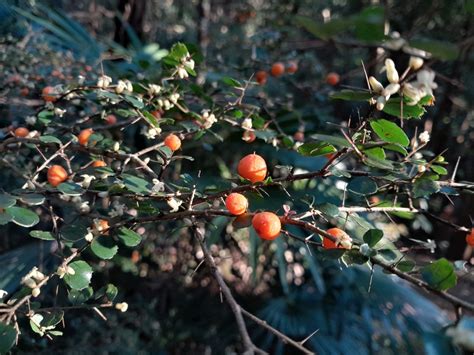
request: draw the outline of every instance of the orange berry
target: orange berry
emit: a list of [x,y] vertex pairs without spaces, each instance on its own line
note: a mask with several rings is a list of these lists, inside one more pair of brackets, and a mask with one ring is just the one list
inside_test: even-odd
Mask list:
[[472,228],[471,231],[471,233],[466,236],[466,241],[469,246],[474,247],[474,228]]
[[181,139],[177,136],[174,134],[170,134],[165,138],[164,143],[168,148],[174,152],[175,151],[181,148]]
[[371,205],[375,205],[379,203],[380,203],[380,198],[377,196],[371,196],[369,200],[369,201]]
[[68,175],[66,171],[62,166],[58,165],[53,165],[48,169],[47,176],[48,182],[54,187],[58,186],[61,183],[67,180],[68,176]]
[[[328,238],[324,237],[323,238],[323,247],[326,249],[345,249],[343,248],[351,249],[349,248],[351,247],[347,248],[347,243],[351,243],[353,241],[352,240],[347,233],[342,230],[338,228],[331,228],[326,231],[326,232],[334,237],[338,240],[337,244],[333,241]],[[342,243],[342,241],[344,241],[346,246],[346,248]]]
[[25,137],[29,134],[29,130],[27,128],[23,127],[19,127],[15,129],[14,133],[15,137]]
[[238,168],[238,174],[245,179],[249,180],[253,183],[261,181],[265,179],[267,172],[267,168],[265,160],[260,156],[254,153],[246,156],[239,161]]
[[98,231],[105,235],[108,235],[109,233],[109,224],[107,220],[101,219],[96,223],[95,224],[95,229],[96,227]]
[[252,220],[252,224],[256,232],[260,238],[267,240],[272,240],[278,237],[280,233],[281,229],[281,225],[280,218],[275,214],[271,212],[262,212],[255,214]]
[[131,260],[135,265],[140,259],[140,255],[138,251],[136,250],[134,250],[131,255]]
[[290,74],[294,74],[298,69],[298,65],[297,62],[293,61],[289,62],[286,68],[286,72]]
[[326,78],[327,85],[328,84],[332,86],[336,86],[339,83],[340,79],[340,75],[334,72],[329,72]]
[[271,75],[275,77],[278,77],[285,73],[285,67],[283,63],[281,62],[277,62],[273,64],[271,68]]
[[155,110],[155,111],[150,112],[156,119],[160,119],[161,117],[161,112],[159,110]]
[[94,162],[93,160],[92,167],[104,167],[108,165],[104,162],[105,161],[100,160],[95,160]]
[[262,70],[260,71],[258,71],[255,75],[255,79],[259,85],[265,85],[266,81],[267,83],[267,78],[268,76],[266,72]]
[[56,101],[57,95],[54,88],[50,86],[46,86],[42,91],[42,96],[45,102],[52,102]]
[[294,141],[303,142],[305,138],[304,136],[304,132],[300,131],[298,131],[294,134],[293,138],[296,140]]
[[227,197],[225,201],[226,209],[227,207],[228,211],[234,215],[240,215],[246,212],[248,208],[248,202],[247,198],[243,195],[238,193],[232,193],[227,196]]
[[117,123],[117,119],[115,115],[111,114],[105,117],[107,118],[105,119],[107,124],[112,125],[116,124]]
[[90,129],[85,129],[80,132],[78,136],[79,145],[86,146],[90,136],[92,135],[93,131],[93,130],[89,128]]
[[255,133],[252,131],[244,131],[242,136],[242,140],[243,140],[247,143],[253,143],[251,142],[255,141],[256,137]]

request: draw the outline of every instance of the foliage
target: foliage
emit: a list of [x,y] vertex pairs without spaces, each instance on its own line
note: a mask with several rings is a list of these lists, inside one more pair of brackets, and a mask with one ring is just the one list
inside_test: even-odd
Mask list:
[[[214,283],[199,270],[201,263],[210,266],[227,302],[234,307],[237,301],[226,293],[221,281],[240,289],[242,302],[270,325],[293,339],[302,339],[319,329],[303,346],[319,353],[345,352],[365,347],[367,352],[402,349],[407,352],[436,348],[442,353],[455,352],[460,344],[444,334],[447,319],[433,316],[438,309],[404,286],[395,285],[378,267],[472,311],[472,304],[443,292],[455,286],[458,276],[469,273],[442,257],[427,263],[412,257],[411,250],[434,248],[431,242],[404,238],[403,225],[426,225],[438,198],[473,190],[473,184],[443,177],[453,169],[442,153],[429,151],[430,136],[419,123],[435,111],[438,85],[429,60],[454,61],[461,54],[457,47],[439,41],[389,37],[384,31],[385,8],[370,7],[323,22],[296,14],[289,21],[327,45],[385,49],[384,55],[356,71],[364,84],[323,90],[304,96],[305,52],[288,55],[287,59],[301,59],[299,72],[269,79],[269,85],[256,85],[251,74],[271,58],[263,45],[252,59],[232,70],[226,62],[224,71],[201,54],[199,47],[179,41],[166,50],[155,44],[143,45],[137,37],[128,49],[95,38],[63,13],[38,4],[29,8],[9,7],[9,13],[41,32],[30,44],[7,37],[2,46],[5,97],[12,98],[0,137],[0,189],[0,225],[19,236],[18,249],[0,256],[8,267],[0,285],[7,292],[0,305],[0,353],[9,351],[22,330],[31,339],[49,338],[64,343],[62,321],[71,309],[127,312],[131,286],[112,275],[117,274],[137,282],[153,273],[159,281],[169,271],[178,301],[162,312],[167,322],[190,325],[197,300],[186,293]],[[244,332],[239,330],[243,346],[238,345],[237,329],[219,332],[223,319],[212,317],[213,324],[183,330],[176,326],[160,330],[161,339],[153,350],[162,349],[201,337],[216,348],[232,343],[236,351],[248,350]],[[253,214],[264,209],[279,214],[284,230],[274,242],[260,240],[249,223]],[[236,175],[238,159],[255,151],[265,158],[270,172],[264,181],[252,184]],[[256,324],[252,328],[252,342],[273,354],[292,350],[280,337]],[[245,194],[250,204],[249,214],[235,218],[225,210],[222,198],[234,191]],[[321,247],[322,238],[333,238],[324,230],[336,226],[350,233],[350,244],[328,251]],[[46,172],[53,163],[65,167],[68,179],[54,187]],[[345,104],[358,108],[358,115],[343,123],[335,121],[333,111]],[[170,132],[182,139],[181,149],[174,151],[163,142]],[[145,296],[137,305],[146,319],[156,306]],[[271,32],[253,36],[254,43],[275,45]],[[471,230],[436,215],[434,219],[465,233]],[[36,256],[37,245],[49,249],[48,258],[38,264]],[[140,336],[124,328],[128,340],[140,348]],[[100,62],[105,50],[125,60]],[[18,126],[30,129],[26,138],[14,133]],[[93,129],[85,143],[78,137],[84,129]],[[52,87],[52,99],[43,93],[45,86]],[[209,310],[224,307],[209,300]],[[227,338],[212,339],[212,335],[233,334]],[[254,142],[245,138],[251,133],[257,138]],[[105,166],[94,166],[95,161],[105,161]],[[148,328],[141,336],[152,337]],[[365,52],[362,63],[371,59]],[[415,314],[405,311],[409,305]],[[374,68],[386,70],[381,75]]]

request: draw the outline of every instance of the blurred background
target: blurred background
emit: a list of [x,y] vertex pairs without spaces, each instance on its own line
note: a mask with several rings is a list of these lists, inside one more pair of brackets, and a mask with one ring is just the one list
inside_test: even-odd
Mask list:
[[[378,75],[385,54],[393,58],[399,68],[405,68],[410,57],[403,49],[408,45],[430,51],[434,56],[426,63],[436,74],[436,102],[422,119],[405,122],[411,132],[427,130],[432,134],[428,149],[434,155],[444,152],[450,174],[459,156],[458,182],[474,180],[474,60],[474,4],[472,0],[381,1],[241,0],[118,0],[64,1],[5,0],[0,3],[0,129],[23,122],[41,105],[41,87],[74,81],[79,77],[105,72],[115,78],[152,79],[160,70],[160,61],[174,42],[182,41],[195,51],[198,75],[192,88],[196,95],[210,94],[216,101],[229,99],[220,86],[231,78],[246,80],[260,70],[268,70],[275,61],[298,63],[297,73],[280,78],[269,77],[266,85],[249,87],[246,99],[262,108],[263,115],[293,140],[320,134],[334,134],[350,117],[355,120],[367,113],[365,106],[328,99],[330,92],[345,87],[366,87],[362,60],[369,75]],[[416,290],[397,279],[378,272],[368,293],[370,270],[363,266],[348,267],[314,250],[312,258],[303,245],[280,240],[272,244],[262,244],[250,230],[234,229],[224,217],[213,220],[212,251],[239,301],[278,329],[298,340],[320,329],[307,343],[320,354],[462,353],[445,330],[455,319],[453,307]],[[200,354],[240,352],[238,333],[228,306],[220,302],[218,288],[204,268],[193,274],[201,256],[196,250],[192,238],[177,225],[165,224],[146,229],[146,236],[138,251],[124,250],[109,263],[97,262],[97,283],[113,282],[121,291],[120,296],[131,305],[127,313],[106,312],[108,322],[85,310],[67,313],[65,335],[52,341],[34,335],[22,337],[18,353],[125,353]],[[473,250],[465,244],[465,235],[422,216],[363,216],[350,221],[356,227],[368,223],[382,229],[391,243],[408,247],[407,254],[420,265],[443,256],[462,269],[474,265]],[[176,167],[176,177],[183,171],[195,176],[202,169],[203,181],[211,183],[216,171],[227,178],[241,155],[256,150],[256,146],[246,144],[237,132],[223,130],[218,133],[225,139],[225,150],[218,140],[210,140],[202,147],[187,145],[195,160]],[[48,252],[48,244],[32,244],[22,229],[10,225],[0,226],[0,262],[4,275],[0,279],[0,290],[14,287],[8,275],[24,273]],[[430,211],[456,224],[470,227],[473,208],[473,194],[464,193],[448,198],[441,193],[430,200]],[[291,150],[271,148],[271,137],[257,136],[258,148],[274,166],[291,165],[302,170],[316,170],[324,165],[326,158],[304,158]],[[295,184],[290,189],[295,201],[311,193],[319,204],[341,202],[341,191],[333,178],[323,181]],[[269,333],[250,323],[249,330],[256,344],[275,354],[293,353]],[[473,300],[474,280],[472,273],[464,273],[453,292],[462,299]],[[269,190],[270,198],[251,197],[255,208],[279,206],[288,199],[284,192]],[[127,142],[138,149],[144,144],[139,131],[126,131]],[[0,187],[18,183],[6,170],[0,172]],[[341,80],[335,88],[326,82],[327,73],[337,73]]]

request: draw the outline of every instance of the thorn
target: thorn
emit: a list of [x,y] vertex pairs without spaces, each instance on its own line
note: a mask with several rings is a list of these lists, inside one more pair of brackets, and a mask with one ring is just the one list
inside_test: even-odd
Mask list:
[[107,319],[105,315],[96,307],[93,307],[93,310],[105,321],[107,321]]
[[367,73],[363,60],[361,60],[361,62],[364,73],[366,80],[367,86],[369,90],[370,93],[372,93],[372,92],[369,81]]
[[451,177],[450,182],[454,182],[455,180],[455,176],[456,176],[459,165],[461,158],[460,156],[459,156],[456,163],[453,173]]
[[317,333],[320,330],[318,329],[316,330],[307,337],[300,342],[300,345],[304,345],[304,343]]

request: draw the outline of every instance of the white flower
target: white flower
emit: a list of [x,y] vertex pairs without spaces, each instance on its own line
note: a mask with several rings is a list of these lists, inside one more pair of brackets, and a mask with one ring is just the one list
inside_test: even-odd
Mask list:
[[98,78],[97,85],[98,87],[104,89],[108,87],[112,82],[112,78],[108,76],[104,75],[103,75]]
[[245,119],[244,119],[241,125],[242,128],[246,130],[248,130],[252,129],[252,120],[251,118],[247,118]]
[[430,140],[430,135],[428,131],[421,132],[418,138],[421,143],[424,144],[428,143]]
[[115,89],[115,92],[118,94],[120,94],[126,90],[127,86],[125,82],[121,80],[119,80]]
[[203,126],[206,130],[207,129],[211,128],[214,123],[217,122],[215,115],[208,110],[203,110],[201,115],[203,122]]
[[117,303],[115,306],[116,309],[122,312],[126,312],[128,309],[128,304],[125,302],[121,302],[123,303]]
[[85,240],[90,243],[93,240],[94,236],[92,232],[92,229],[91,228],[87,228],[88,233],[85,236]]
[[424,173],[426,170],[426,166],[422,165],[419,165],[418,168],[418,172],[420,173]]
[[177,74],[180,79],[184,79],[189,77],[189,75],[184,66],[182,65],[180,65],[177,70]]
[[171,212],[175,212],[178,211],[179,208],[183,202],[184,201],[179,200],[175,198],[169,198],[171,199],[167,200],[167,203],[171,209],[170,213]]
[[184,65],[192,70],[194,70],[195,66],[195,63],[193,59],[189,59],[184,62]]
[[31,277],[29,278],[23,278],[21,282],[24,285],[29,288],[36,288],[37,286],[36,282]]
[[126,207],[125,205],[118,202],[119,201],[114,201],[112,204],[113,209],[107,214],[111,217],[123,216]]
[[400,88],[400,86],[397,82],[396,84],[390,84],[382,91],[382,95],[386,97],[385,98],[387,101],[390,97],[392,95],[396,93],[397,93]]
[[66,110],[58,108],[57,106],[54,110],[54,114],[60,117],[63,117],[64,113],[66,113]]
[[66,275],[67,271],[65,267],[61,266],[59,266],[56,272],[56,273],[59,277],[61,279]]
[[163,100],[159,99],[158,102],[159,106],[165,110],[168,110],[175,106],[173,104],[168,100],[167,99]]
[[412,106],[417,104],[422,97],[422,92],[417,88],[410,83],[405,83],[403,86],[402,91],[403,95],[409,98],[410,100],[407,104],[408,106]]
[[115,142],[113,146],[113,149],[116,153],[120,148],[120,144],[119,142]]
[[417,80],[414,85],[421,91],[423,96],[427,96],[428,95],[433,96],[433,90],[437,88],[438,87],[437,83],[434,82],[435,74],[433,71],[425,70],[420,70],[417,74]]
[[90,210],[89,201],[85,201],[81,203],[79,207],[79,211],[83,214],[85,214],[89,213],[91,209]]
[[0,289],[0,299],[4,298],[8,293],[7,291]]
[[154,139],[162,132],[161,128],[157,127],[153,127],[151,128],[144,126],[143,128],[142,126],[141,133],[148,139]]
[[154,185],[153,185],[152,189],[152,193],[157,193],[161,192],[165,190],[165,184],[157,179],[153,179],[152,181]]
[[[134,92],[133,91],[133,87],[132,83],[128,80],[125,81],[126,87],[126,91],[130,93]],[[139,100],[142,98],[138,98]]]
[[399,75],[397,71],[394,63],[392,59],[387,58],[385,61],[385,67],[387,74],[387,78],[390,83],[395,84],[399,82]]
[[96,179],[95,176],[87,175],[88,174],[84,174],[80,176],[83,178],[83,181],[81,182],[81,186],[86,189],[88,189],[89,188],[92,181],[92,180]]
[[386,102],[386,100],[384,96],[378,96],[376,100],[376,106],[377,110],[382,111],[384,107]]
[[424,60],[423,59],[419,57],[415,57],[411,56],[409,60],[409,66],[412,70],[416,70],[415,71],[419,69],[423,66],[424,62]]
[[178,93],[174,93],[169,96],[169,100],[174,104],[176,104],[180,97],[180,94]]
[[75,275],[75,271],[72,267],[68,265],[67,267],[66,265],[66,273],[69,275]]
[[29,125],[34,125],[36,123],[36,119],[37,120],[35,116],[27,116],[25,120],[25,122]]
[[375,77],[371,76],[369,78],[369,83],[371,88],[375,93],[380,94],[381,94],[384,89],[383,86]]
[[160,93],[162,88],[161,87],[161,86],[154,84],[149,84],[148,87],[148,93],[151,97],[152,96],[156,95]]

